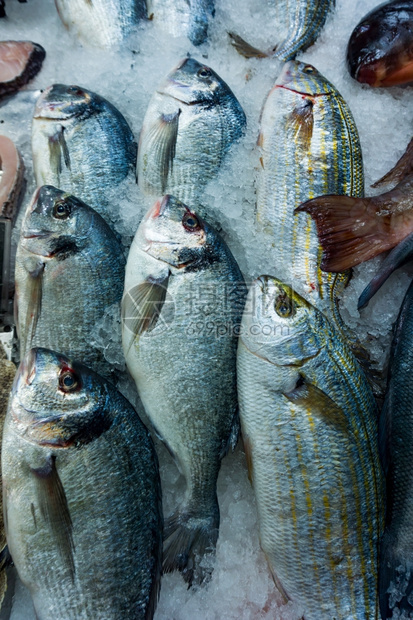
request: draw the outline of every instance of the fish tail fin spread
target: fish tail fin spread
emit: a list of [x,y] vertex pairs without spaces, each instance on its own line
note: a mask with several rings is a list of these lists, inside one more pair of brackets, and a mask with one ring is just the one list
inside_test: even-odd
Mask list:
[[258,49],[254,47],[249,44],[243,39],[238,35],[232,32],[228,32],[229,38],[230,36],[231,43],[238,53],[246,58],[265,58],[269,56],[269,54]]
[[405,152],[392,169],[372,185],[372,187],[378,187],[382,185],[393,183],[398,183],[404,178],[413,172],[413,138],[409,143]]
[[[389,234],[389,224],[390,216],[383,216],[378,219],[376,213],[378,206],[376,197],[370,198],[362,198],[343,196],[327,195],[307,201],[297,208],[295,212],[306,212],[312,217],[316,224],[320,244],[323,250],[321,269],[325,271],[339,272],[344,271],[376,256],[392,246],[392,238]],[[385,206],[380,204],[381,209]]]
[[168,573],[176,570],[180,571],[189,588],[194,584],[206,583],[210,580],[213,568],[211,560],[215,552],[219,527],[219,510],[217,501],[213,511],[210,515],[201,515],[189,510],[175,513],[165,522],[164,538],[163,572]]
[[413,618],[413,566],[408,561],[406,564],[406,552],[399,555],[396,542],[391,534],[387,531],[384,535],[382,541],[381,546],[379,578],[379,601],[381,616],[383,618],[388,618],[395,617],[392,610],[397,609],[401,612],[400,618]]
[[412,259],[413,251],[413,233],[411,233],[396,246],[386,257],[382,263],[379,271],[363,291],[360,296],[358,302],[358,310],[360,310],[367,306],[371,299],[395,270],[403,265]]

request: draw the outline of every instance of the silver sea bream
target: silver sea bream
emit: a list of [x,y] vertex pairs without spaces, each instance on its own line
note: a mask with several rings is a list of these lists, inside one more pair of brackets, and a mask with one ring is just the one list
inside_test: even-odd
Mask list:
[[106,308],[122,300],[125,260],[122,247],[104,220],[91,208],[75,197],[50,186],[45,186],[36,192],[24,218],[16,258],[15,281],[15,317],[20,346],[21,359],[34,345],[61,351],[90,366],[95,370],[105,374],[110,371],[100,352],[91,346],[95,325],[102,317]]
[[59,15],[66,28],[79,37],[83,43],[105,48],[118,45],[135,30],[141,19],[146,18],[146,0],[55,0],[56,7]]
[[294,286],[295,290],[313,304],[333,316],[335,311],[334,299],[336,282],[347,277],[323,273],[320,268],[321,252],[315,225],[306,213],[294,213],[294,209],[306,200],[322,194],[334,193],[361,196],[364,190],[364,182],[361,150],[357,130],[349,108],[334,86],[319,73],[313,66],[291,60],[285,66],[266,100],[262,111],[258,144],[257,202],[256,211],[257,226],[271,237],[274,250],[271,270],[285,282]]
[[246,123],[245,115],[236,97],[224,81],[210,68],[191,58],[187,58],[180,63],[157,89],[148,106],[139,140],[137,172],[139,186],[146,194],[154,199],[166,193],[170,194],[194,208],[204,212],[203,198],[205,185],[216,175],[233,142],[242,136]]
[[149,433],[129,403],[115,388],[85,367],[57,353],[44,349],[32,349],[21,364],[13,388],[4,429],[2,464],[5,525],[9,549],[21,580],[31,592],[38,620],[83,620],[94,618],[109,620],[150,620],[154,614],[159,594],[162,550],[162,519],[161,494],[157,459]]
[[237,334],[245,298],[245,284],[234,258],[216,231],[174,197],[166,196],[151,208],[139,227],[128,257],[122,308],[124,352],[128,368],[135,381],[148,418],[172,454],[186,482],[186,491],[181,505],[165,523],[164,571],[180,570],[188,584],[206,581],[212,570],[211,564],[201,561],[204,553],[214,554],[220,521],[216,487],[221,460],[231,446],[235,446],[238,436],[238,423],[235,366],[236,358]]
[[237,363],[240,416],[245,449],[258,509],[261,546],[266,556],[277,587],[285,599],[300,603],[305,620],[378,620],[378,547],[384,524],[384,482],[379,457],[377,430],[377,409],[370,386],[341,335],[323,315],[286,285],[269,276],[262,276],[252,284],[241,326]]
[[54,84],[46,89],[38,99],[33,116],[32,131],[32,148],[34,172],[37,185],[52,185],[75,195],[98,211],[108,221],[115,219],[117,214],[112,203],[114,199],[114,190],[135,168],[137,147],[132,133],[124,117],[112,104],[102,97],[84,88],[59,84]]

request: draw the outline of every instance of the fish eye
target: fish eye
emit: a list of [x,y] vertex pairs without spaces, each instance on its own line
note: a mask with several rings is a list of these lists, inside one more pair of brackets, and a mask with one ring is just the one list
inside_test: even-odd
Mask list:
[[314,72],[314,67],[310,65],[306,65],[303,70],[304,72],[309,74]]
[[203,68],[199,69],[197,73],[198,77],[203,78],[207,78],[211,77],[212,73],[210,69],[206,67],[201,67]]
[[67,203],[60,201],[55,204],[53,210],[53,216],[58,219],[66,219],[70,216],[71,212],[71,208],[70,207]]
[[66,393],[76,391],[80,386],[80,382],[76,374],[71,370],[66,370],[62,372],[59,378],[59,389]]
[[183,217],[182,219],[182,223],[185,229],[191,232],[194,231],[198,230],[201,228],[200,223],[196,216],[190,212],[186,212]]
[[84,94],[83,90],[75,86],[72,86],[67,89],[67,92],[72,95],[83,96]]
[[294,306],[292,301],[286,294],[282,294],[277,297],[274,306],[275,310],[278,315],[283,318],[287,318],[294,315],[295,311],[294,310]]

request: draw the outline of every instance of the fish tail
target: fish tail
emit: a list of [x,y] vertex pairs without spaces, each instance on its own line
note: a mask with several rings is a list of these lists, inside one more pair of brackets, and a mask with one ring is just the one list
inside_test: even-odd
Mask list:
[[[329,195],[319,197],[308,201],[299,206],[295,211],[306,212],[312,217],[316,224],[320,243],[323,250],[321,269],[325,271],[339,272],[344,271],[376,256],[392,246],[392,237],[389,233],[390,217],[382,216],[378,221],[376,214],[378,204],[376,198],[363,198]],[[393,217],[392,227],[395,221]],[[380,204],[382,208],[386,205]]]
[[206,583],[210,580],[213,568],[211,560],[215,553],[219,527],[219,510],[217,500],[212,512],[208,515],[185,509],[174,514],[165,521],[164,537],[163,572],[167,573],[175,571],[180,571],[189,588],[194,584]]
[[413,618],[413,566],[406,562],[406,553],[399,554],[396,542],[393,536],[387,530],[383,537],[381,545],[379,581],[379,599],[381,618],[389,618],[393,617],[393,610],[397,609],[403,612],[401,617]]

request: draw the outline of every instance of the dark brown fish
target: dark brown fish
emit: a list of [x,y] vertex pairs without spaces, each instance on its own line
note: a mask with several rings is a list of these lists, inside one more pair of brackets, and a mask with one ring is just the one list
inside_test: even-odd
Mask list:
[[40,70],[46,53],[43,47],[36,43],[28,41],[2,41],[0,44],[0,99],[17,91],[31,80]]
[[394,188],[378,196],[361,198],[333,195],[321,196],[305,202],[295,210],[300,212],[304,211],[311,215],[316,224],[320,243],[323,250],[321,269],[325,271],[343,271],[393,248],[413,231],[413,139],[409,144],[405,153],[393,168],[373,186],[397,182]]
[[355,28],[349,40],[347,51],[347,62],[350,74],[353,78],[362,83],[366,83],[373,87],[385,87],[403,84],[413,81],[413,0],[394,0],[380,5],[368,13]]

